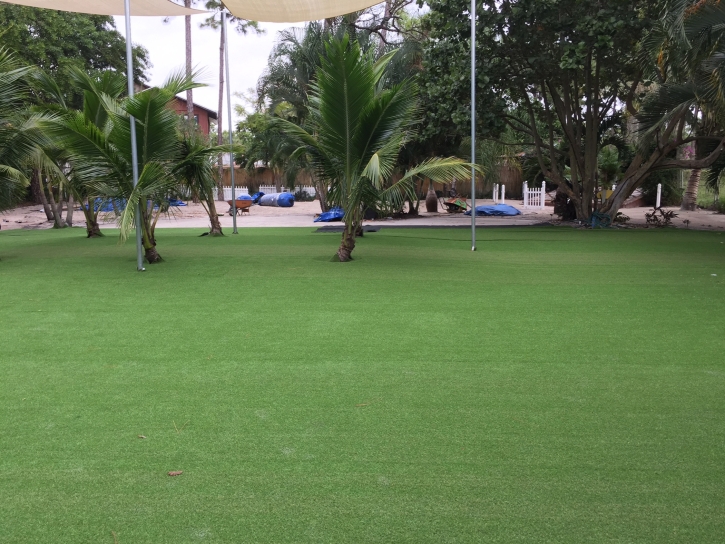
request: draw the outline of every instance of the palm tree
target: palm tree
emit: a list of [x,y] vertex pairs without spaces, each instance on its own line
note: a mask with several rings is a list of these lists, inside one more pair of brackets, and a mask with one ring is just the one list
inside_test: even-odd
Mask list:
[[[36,93],[44,99],[43,108],[48,112],[60,115],[82,114],[87,122],[105,131],[110,128],[108,111],[104,105],[104,101],[117,101],[126,91],[126,77],[122,74],[109,70],[92,77],[78,67],[71,67],[68,71],[69,79],[83,95],[83,108],[81,112],[70,109],[66,103],[64,95],[52,77],[43,71],[34,72],[33,83]],[[72,213],[72,200],[79,202],[86,221],[87,236],[91,238],[103,236],[97,219],[103,202],[103,195],[89,192],[95,179],[84,179],[81,171],[68,171],[65,165],[69,164],[70,157],[60,141],[52,139],[43,143],[36,159],[37,173],[47,181],[49,205],[56,228],[62,227],[68,221],[63,221],[61,213],[63,207],[55,205],[51,182],[57,184],[59,196],[67,191],[69,200],[68,213]],[[41,196],[45,194],[41,188]]]
[[23,110],[29,91],[27,80],[33,68],[21,66],[13,54],[4,48],[0,48],[0,210],[12,207],[23,195],[29,181],[26,175],[26,168],[36,149],[35,142],[30,133],[34,120]]
[[299,153],[306,153],[319,178],[330,184],[329,200],[345,210],[345,226],[337,257],[342,263],[351,260],[356,235],[360,228],[364,208],[382,205],[397,207],[413,193],[415,179],[426,176],[436,182],[449,183],[454,179],[470,179],[470,164],[456,158],[430,159],[405,172],[398,182],[390,182],[401,149],[414,134],[414,124],[417,113],[417,87],[410,79],[388,89],[380,89],[378,84],[394,51],[374,63],[373,52],[363,53],[357,42],[351,42],[346,34],[342,39],[334,39],[326,47],[326,54],[310,92],[308,126],[304,128],[282,118],[277,121],[280,127],[301,143]]
[[216,181],[214,169],[214,157],[220,153],[228,152],[228,146],[211,146],[205,136],[199,130],[189,130],[188,124],[184,124],[181,136],[181,143],[179,161],[173,167],[172,174],[176,177],[187,194],[191,195],[193,199],[201,203],[208,215],[211,227],[208,235],[217,236],[223,235],[222,229],[215,203],[215,197]]
[[[101,103],[107,121],[99,127],[83,112],[70,112],[46,123],[49,134],[57,139],[57,146],[65,148],[68,152],[73,176],[84,182],[89,194],[101,195],[105,198],[127,203],[119,219],[121,241],[125,241],[134,226],[137,210],[140,210],[143,247],[149,264],[159,262],[161,258],[156,249],[155,226],[161,213],[166,209],[168,197],[177,196],[179,178],[174,171],[183,155],[177,116],[169,105],[176,95],[199,85],[181,72],[171,76],[163,86],[147,89],[133,97],[118,101],[103,96]],[[139,179],[137,185],[133,186],[129,115],[136,118]]]

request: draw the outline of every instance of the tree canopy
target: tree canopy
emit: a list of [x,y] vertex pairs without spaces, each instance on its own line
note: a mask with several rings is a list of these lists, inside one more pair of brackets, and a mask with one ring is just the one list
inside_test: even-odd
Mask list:
[[[71,67],[77,67],[89,73],[111,70],[126,74],[125,37],[117,31],[113,17],[90,15],[26,7],[10,4],[0,3],[0,43],[15,52],[19,61],[28,65],[36,66],[50,74],[66,96],[67,102],[75,107],[82,107],[82,93],[75,88],[67,69]],[[134,46],[134,81],[144,82],[149,64],[148,52],[142,46]]]

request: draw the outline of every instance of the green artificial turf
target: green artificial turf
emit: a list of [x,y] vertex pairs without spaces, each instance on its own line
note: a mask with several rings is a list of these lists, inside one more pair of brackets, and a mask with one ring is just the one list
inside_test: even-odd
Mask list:
[[725,234],[693,231],[529,229],[479,229],[479,250],[472,254],[466,229],[384,229],[359,241],[352,264],[330,263],[340,236],[303,229],[242,229],[237,237],[201,238],[191,230],[157,230],[162,263],[137,274],[133,244],[118,246],[116,236],[88,241],[81,230],[0,232],[0,543],[244,543],[722,542],[725,535]]

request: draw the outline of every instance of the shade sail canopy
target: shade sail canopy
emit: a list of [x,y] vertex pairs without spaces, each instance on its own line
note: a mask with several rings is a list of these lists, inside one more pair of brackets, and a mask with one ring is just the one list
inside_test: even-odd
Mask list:
[[289,23],[318,20],[346,14],[361,10],[380,3],[382,0],[224,0],[223,3],[232,14],[238,17],[255,21]]
[[[124,0],[7,0],[8,3],[32,7],[97,15],[124,15]],[[131,16],[181,16],[199,14],[205,12],[183,7],[167,0],[131,0]]]

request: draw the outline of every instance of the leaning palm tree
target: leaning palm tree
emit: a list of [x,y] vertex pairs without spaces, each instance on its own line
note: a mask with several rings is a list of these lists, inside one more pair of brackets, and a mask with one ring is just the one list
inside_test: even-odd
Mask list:
[[388,89],[380,89],[378,84],[394,51],[374,62],[373,51],[364,54],[358,44],[345,35],[342,39],[334,39],[327,44],[325,57],[310,92],[308,127],[302,128],[281,118],[278,125],[302,144],[298,153],[306,153],[319,178],[330,184],[329,200],[345,210],[345,226],[337,256],[341,262],[349,261],[355,245],[356,233],[360,230],[363,210],[369,207],[387,206],[395,208],[402,206],[406,197],[414,197],[415,180],[426,176],[436,182],[449,183],[456,179],[470,179],[470,165],[458,158],[438,158],[430,159],[405,172],[399,181],[393,183],[391,179],[401,148],[413,137],[417,110],[417,86],[409,79]]

